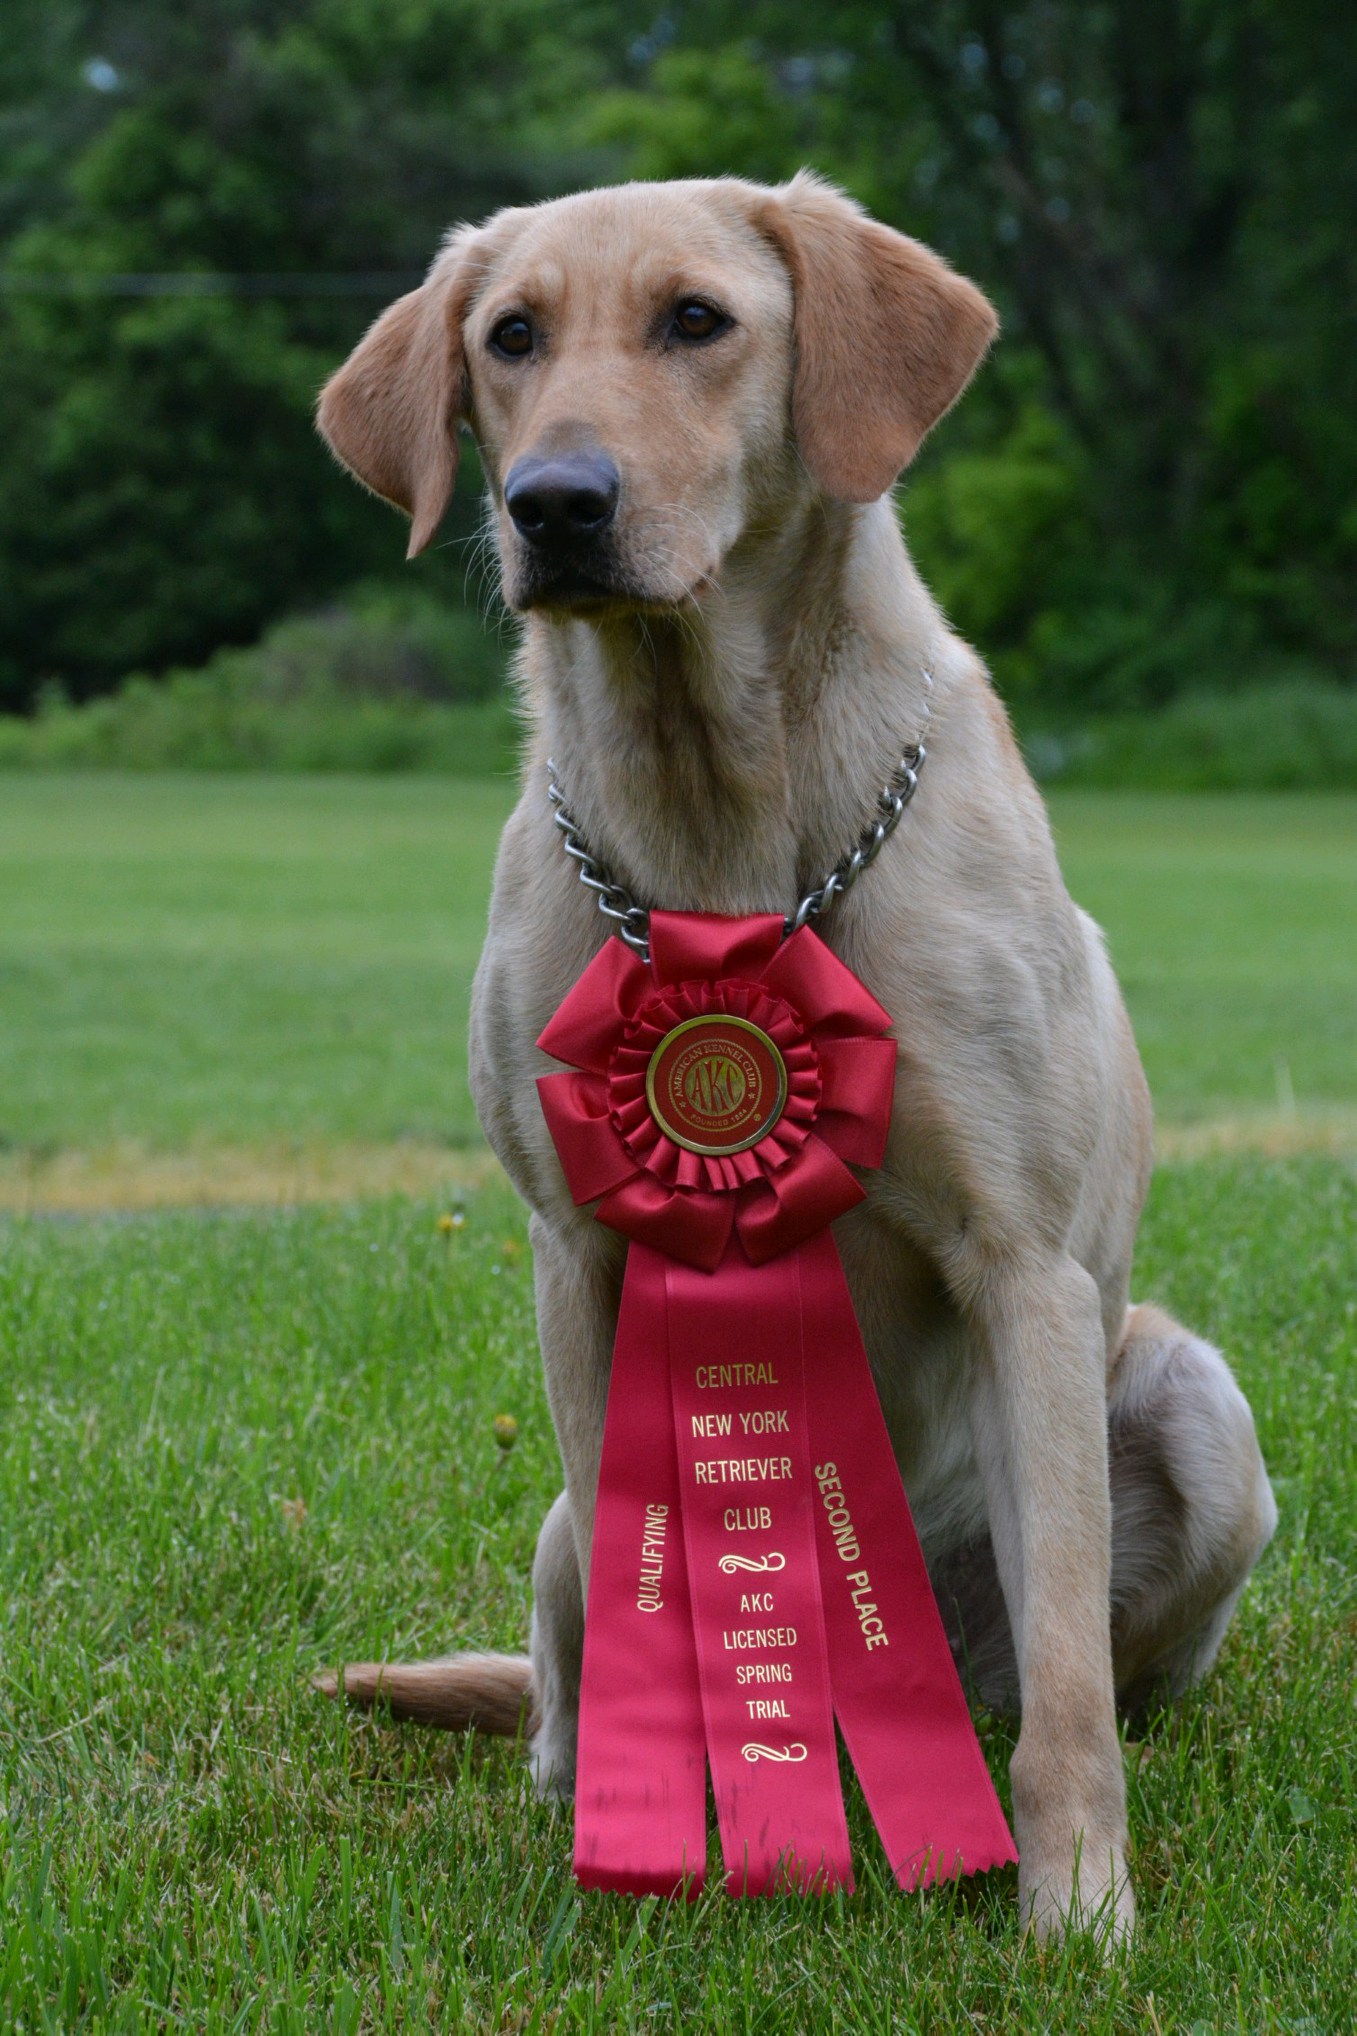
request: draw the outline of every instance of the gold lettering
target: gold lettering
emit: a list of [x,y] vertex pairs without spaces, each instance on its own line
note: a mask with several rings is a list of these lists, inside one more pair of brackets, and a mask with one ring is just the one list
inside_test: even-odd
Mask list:
[[758,1410],[749,1412],[741,1412],[739,1416],[744,1434],[788,1433],[788,1410]]
[[713,1390],[734,1387],[777,1386],[780,1382],[772,1366],[761,1363],[735,1363],[726,1365],[698,1365],[695,1371],[695,1382],[698,1390]]
[[696,1459],[693,1466],[695,1482],[699,1484],[760,1483],[789,1480],[792,1475],[792,1463],[789,1457],[754,1458]]

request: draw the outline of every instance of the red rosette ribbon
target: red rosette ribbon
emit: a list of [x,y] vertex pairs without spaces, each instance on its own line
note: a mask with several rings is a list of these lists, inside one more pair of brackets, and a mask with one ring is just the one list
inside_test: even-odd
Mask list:
[[[865,1197],[849,1165],[879,1166],[889,1126],[896,1054],[887,1013],[808,928],[784,941],[781,918],[738,919],[653,913],[650,966],[616,940],[601,950],[540,1036],[543,1049],[580,1071],[539,1079],[543,1108],[575,1202],[599,1201],[598,1221],[709,1272],[720,1263],[734,1230],[749,1261],[759,1265],[811,1237]],[[716,1013],[740,1017],[773,1039],[787,1071],[788,1093],[783,1112],[758,1144],[728,1156],[704,1156],[673,1142],[652,1116],[646,1097],[646,1069],[663,1037],[684,1021]]]
[[542,1105],[573,1200],[631,1240],[610,1381],[589,1579],[576,1787],[576,1875],[583,1885],[643,1893],[695,1892],[705,1873],[705,1776],[710,1761],[728,1888],[737,1894],[853,1885],[834,1734],[836,1715],[899,1882],[907,1888],[1016,1857],[976,1739],[929,1583],[829,1225],[865,1197],[853,1168],[880,1165],[890,1124],[896,1052],[888,1013],[808,928],[786,939],[781,918],[651,913],[649,963],[609,940],[559,1007],[538,1044],[572,1069],[538,1079]]

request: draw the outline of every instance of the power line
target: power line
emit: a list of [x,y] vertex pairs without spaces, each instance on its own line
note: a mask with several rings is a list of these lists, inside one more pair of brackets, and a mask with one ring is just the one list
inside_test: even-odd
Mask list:
[[0,294],[78,297],[236,297],[259,298],[358,297],[387,298],[415,288],[424,279],[421,271],[336,273],[227,273],[223,272],[107,273],[84,271],[64,273],[0,270]]

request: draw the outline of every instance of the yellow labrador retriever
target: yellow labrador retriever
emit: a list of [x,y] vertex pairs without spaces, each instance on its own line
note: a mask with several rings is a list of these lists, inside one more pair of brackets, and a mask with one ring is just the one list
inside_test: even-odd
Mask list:
[[518,670],[533,728],[522,796],[502,841],[473,1007],[472,1082],[483,1128],[532,1212],[540,1343],[566,1482],[537,1543],[531,1655],[348,1668],[346,1693],[437,1724],[515,1731],[525,1710],[540,1785],[567,1793],[573,1778],[586,1571],[624,1244],[571,1202],[536,1099],[537,1035],[610,931],[563,851],[545,790],[548,753],[589,850],[641,904],[733,914],[788,910],[855,844],[903,747],[927,740],[920,792],[873,868],[820,922],[823,936],[893,1015],[900,1050],[892,1137],[865,1204],[835,1227],[896,1451],[953,1642],[986,1703],[1022,1705],[1011,1776],[1024,1918],[1046,1934],[1072,1921],[1124,1933],[1133,1917],[1116,1703],[1183,1688],[1207,1668],[1276,1517],[1249,1410],[1219,1353],[1157,1310],[1127,1302],[1132,1248],[1151,1161],[1151,1109],[1128,1022],[1098,931],[1064,890],[1044,810],[979,660],[949,629],[908,559],[890,490],[924,437],[968,383],[997,329],[987,299],[934,255],[805,173],[779,189],[730,180],[623,186],[510,212],[453,234],[421,287],[385,312],[323,392],[319,427],[344,465],[412,518],[411,554],[430,544],[451,498],[462,424],[480,444],[508,605],[525,617]]

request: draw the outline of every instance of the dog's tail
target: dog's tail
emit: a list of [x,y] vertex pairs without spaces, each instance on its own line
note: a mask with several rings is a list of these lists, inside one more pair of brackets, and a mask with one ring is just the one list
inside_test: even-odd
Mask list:
[[340,1696],[367,1709],[385,1705],[394,1719],[449,1730],[476,1730],[498,1736],[530,1735],[535,1727],[535,1697],[529,1657],[467,1652],[451,1657],[404,1664],[379,1662],[350,1664],[337,1673],[328,1672],[314,1678],[314,1686],[329,1698]]

